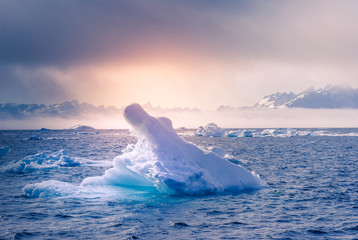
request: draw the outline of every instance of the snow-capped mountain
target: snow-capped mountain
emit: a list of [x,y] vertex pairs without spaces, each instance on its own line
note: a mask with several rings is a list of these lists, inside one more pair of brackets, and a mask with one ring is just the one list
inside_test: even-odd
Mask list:
[[57,104],[46,105],[44,104],[24,104],[6,103],[0,104],[0,119],[15,118],[20,119],[30,117],[53,117],[70,118],[80,116],[86,114],[112,114],[121,113],[121,109],[113,107],[95,106],[91,104],[85,103],[80,103],[76,100],[72,100]]
[[283,93],[277,92],[277,93],[266,96],[256,104],[255,103],[255,107],[260,108],[284,108],[286,107],[286,103],[289,102],[298,96],[292,92],[288,93]]
[[329,109],[346,108],[358,108],[358,89],[354,89],[350,87],[332,86],[328,86],[324,88],[316,90],[312,88],[308,89],[302,93],[296,94],[291,92],[289,93],[276,93],[265,97],[253,107],[260,108],[316,108],[314,109],[323,108]]

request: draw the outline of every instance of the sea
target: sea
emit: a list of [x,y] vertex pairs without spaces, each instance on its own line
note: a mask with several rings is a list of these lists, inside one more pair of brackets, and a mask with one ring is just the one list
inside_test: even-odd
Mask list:
[[[262,189],[232,193],[222,193],[202,195],[170,195],[153,190],[116,186],[78,191],[77,187],[85,178],[103,175],[112,165],[112,159],[120,155],[127,145],[136,143],[137,139],[129,130],[89,130],[85,131],[65,130],[0,130],[0,239],[358,239],[358,129],[314,129],[226,129],[227,132],[236,133],[220,137],[196,136],[195,130],[185,129],[176,130],[180,137],[202,149],[217,147],[225,151],[228,160],[258,174],[265,185]],[[27,189],[37,183],[46,183],[45,187],[37,193],[28,194]],[[24,164],[33,161],[38,162],[27,169]],[[62,191],[73,186],[74,190]]]

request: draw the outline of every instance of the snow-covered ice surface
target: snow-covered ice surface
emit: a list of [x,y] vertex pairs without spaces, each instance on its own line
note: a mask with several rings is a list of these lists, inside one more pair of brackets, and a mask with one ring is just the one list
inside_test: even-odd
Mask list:
[[[11,150],[0,158],[0,168],[26,159],[41,153],[49,156],[63,149],[68,157],[81,164],[73,167],[58,166],[21,172],[5,171],[0,173],[0,239],[211,239],[356,239],[358,232],[358,129],[269,129],[262,133],[266,129],[228,129],[225,131],[251,131],[253,137],[210,137],[190,135],[187,129],[181,137],[197,146],[221,157],[230,155],[232,161],[248,170],[257,172],[266,183],[267,187],[254,191],[243,192],[236,194],[215,194],[196,196],[173,196],[159,192],[155,187],[124,187],[112,185],[80,186],[82,182],[90,177],[103,176],[108,170],[113,168],[112,160],[117,157],[132,153],[138,140],[126,130],[99,130],[97,135],[73,135],[73,130],[49,131],[0,131],[0,146],[6,146]],[[41,140],[26,140],[32,136],[39,136]],[[126,148],[131,143],[133,148]]]
[[138,142],[134,145],[129,145],[122,154],[114,159],[114,168],[107,170],[103,176],[89,178],[85,179],[81,185],[112,185],[132,187],[154,187],[160,192],[168,194],[181,195],[199,195],[212,193],[233,192],[237,192],[245,190],[259,189],[265,185],[259,178],[242,167],[231,163],[217,154],[202,151],[194,145],[182,140],[173,129],[171,120],[164,118],[155,118],[146,113],[141,106],[137,104],[133,104],[124,109],[124,115],[126,119],[132,126],[138,137]]

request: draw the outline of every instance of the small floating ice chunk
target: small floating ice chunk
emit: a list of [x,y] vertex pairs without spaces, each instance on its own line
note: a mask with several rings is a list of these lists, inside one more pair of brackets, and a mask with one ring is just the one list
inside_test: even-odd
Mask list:
[[27,140],[44,140],[43,137],[42,137],[39,135],[36,135],[32,136],[26,139]]
[[243,137],[253,137],[253,132],[249,130],[246,130],[242,132]]
[[114,159],[114,167],[106,171],[104,176],[86,178],[81,185],[111,185],[137,187],[154,187],[159,191],[168,194],[173,194],[196,195],[223,192],[236,192],[248,189],[258,189],[265,185],[259,178],[240,166],[234,164],[216,154],[204,152],[195,146],[185,141],[178,136],[172,127],[171,121],[166,118],[155,118],[146,113],[140,105],[136,104],[132,104],[124,109],[124,116],[137,135],[138,141],[136,145],[129,145],[123,153]]
[[225,130],[219,127],[214,123],[210,123],[204,127],[201,126],[197,129],[196,134],[196,135],[200,136],[213,137],[223,137],[225,134]]
[[22,190],[24,194],[28,197],[36,198],[53,197],[65,196],[75,192],[79,190],[78,186],[73,185],[69,183],[64,182],[55,180],[48,180],[50,181],[46,181],[39,183],[27,184]]
[[80,166],[80,163],[75,161],[75,159],[70,157],[66,155],[62,155],[59,160],[58,163],[59,166],[66,167],[71,167]]
[[312,132],[310,131],[304,130],[300,130],[302,131],[297,131],[296,136],[311,136],[312,134]]
[[291,137],[295,136],[300,135],[296,130],[292,129],[283,129],[279,128],[277,129],[265,129],[261,132],[261,136],[274,137]]
[[261,135],[264,136],[272,136],[274,129],[264,129],[263,131],[262,129]]
[[228,131],[226,135],[228,137],[239,137],[242,133],[242,131],[236,131],[230,130],[232,131]]
[[4,156],[9,152],[10,148],[7,146],[1,146],[0,149],[0,158]]
[[228,131],[226,134],[227,137],[253,137],[254,135],[254,131],[252,130],[230,130],[232,131]]
[[60,167],[72,167],[79,166],[81,162],[77,162],[75,158],[69,156],[65,150],[61,150],[51,154],[47,154],[42,152],[37,154],[28,156],[14,163],[11,163],[1,168],[2,172],[15,172],[19,173],[26,172],[30,172],[42,169],[48,169]]

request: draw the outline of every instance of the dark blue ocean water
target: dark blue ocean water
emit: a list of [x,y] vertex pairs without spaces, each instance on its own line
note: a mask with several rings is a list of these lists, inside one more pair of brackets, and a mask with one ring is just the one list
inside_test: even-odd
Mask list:
[[0,239],[358,239],[358,129],[303,129],[304,134],[252,137],[224,137],[216,138],[181,135],[188,140],[204,148],[219,146],[237,159],[237,163],[249,170],[257,172],[268,186],[260,190],[232,195],[186,196],[167,196],[154,191],[126,189],[120,189],[114,186],[94,193],[36,198],[25,196],[22,189],[28,184],[52,180],[57,180],[77,185],[86,177],[103,175],[112,159],[116,156],[130,143],[135,143],[136,139],[124,130],[104,130],[80,133],[72,131],[0,131],[0,147],[6,146],[11,149],[0,160],[0,167],[19,161],[27,156],[42,152],[51,153],[64,149],[69,156],[104,162],[104,164],[83,164],[71,167],[56,167],[23,172],[0,171]]

